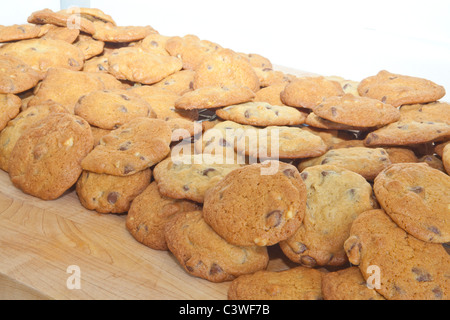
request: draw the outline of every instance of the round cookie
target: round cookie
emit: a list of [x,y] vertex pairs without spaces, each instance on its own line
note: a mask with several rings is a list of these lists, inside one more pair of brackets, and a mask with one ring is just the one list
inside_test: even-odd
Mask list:
[[354,148],[343,148],[330,150],[322,156],[302,161],[297,168],[301,171],[309,167],[328,164],[329,165],[333,165],[344,168],[359,174],[369,181],[373,181],[379,173],[388,167],[391,163],[388,153],[384,149],[380,148],[352,147]]
[[[376,291],[388,300],[448,300],[450,289],[450,257],[442,245],[424,242],[415,238],[396,225],[383,210],[373,210],[361,214],[353,223],[349,237],[345,243],[344,247],[351,263],[359,268],[366,281],[370,280]],[[379,287],[377,283],[377,277],[379,281]]]
[[377,99],[385,103],[391,104],[392,106],[397,107],[408,104],[413,104],[433,102],[442,98],[446,93],[444,88],[431,81],[421,78],[391,73],[385,70],[381,70],[377,75],[369,77],[361,81],[360,85],[358,87],[358,91],[361,96]]
[[122,214],[128,211],[133,200],[150,184],[152,173],[150,169],[147,169],[130,176],[124,177],[115,176],[84,171],[76,184],[76,191],[81,204],[88,210],[94,210],[99,213],[106,214]]
[[101,21],[94,21],[93,23],[95,30],[94,34],[92,36],[94,39],[105,42],[120,43],[124,42],[126,43],[141,40],[149,35],[154,34],[158,32],[150,26],[117,26],[109,22],[106,23]]
[[4,55],[0,55],[0,70],[3,70],[0,74],[0,94],[5,94],[9,93],[14,94],[21,93],[30,89],[36,86],[41,79],[41,75],[36,71],[27,65],[19,59],[12,56]]
[[77,19],[73,19],[72,15],[77,13],[66,11],[54,12],[49,9],[44,9],[32,13],[27,20],[29,23],[38,24],[50,24],[55,25],[61,27],[66,27],[70,26],[80,30],[81,31],[93,35],[95,32],[95,27],[93,23],[87,19],[80,16],[77,17]]
[[280,248],[289,259],[306,267],[329,266],[342,266],[348,262],[343,246],[349,235],[351,226],[358,215],[364,212],[378,207],[370,184],[360,175],[346,169],[331,165],[319,165],[304,169],[301,175],[307,190],[306,212],[302,224],[293,236],[280,243]]
[[83,52],[86,61],[103,53],[105,43],[101,41],[98,41],[89,36],[82,34],[80,34],[74,44],[77,47]]
[[149,104],[143,99],[137,96],[129,94],[128,90],[120,90],[108,90],[94,91],[80,98],[74,108],[74,113],[88,121],[92,125],[104,129],[111,130],[116,129],[135,118],[144,117],[154,118],[156,115]]
[[80,34],[80,31],[77,29],[72,29],[64,27],[55,27],[51,29],[40,39],[46,39],[61,40],[66,42],[70,44],[73,44],[76,40]]
[[235,149],[237,153],[256,158],[263,159],[296,159],[322,156],[327,150],[327,146],[320,137],[298,127],[278,126],[272,126],[264,128],[259,128],[247,126],[243,128],[245,132],[240,135],[235,145]]
[[313,108],[313,112],[318,116],[322,118],[333,122],[356,127],[374,127],[383,126],[398,121],[400,118],[400,113],[398,109],[390,105],[385,104],[378,100],[364,97],[357,97],[351,94],[344,94],[346,95],[326,98],[318,105]]
[[165,55],[169,55],[168,51],[165,49],[167,41],[171,38],[170,36],[166,36],[155,33],[156,34],[151,34],[147,36],[141,41],[136,45],[138,45],[144,49],[148,51],[150,51],[157,54]]
[[158,82],[170,75],[181,70],[182,68],[182,63],[180,59],[169,56],[165,56],[147,51],[139,47],[126,47],[118,49],[109,55],[108,62],[109,66],[108,71],[118,79],[121,80],[128,80],[134,82],[150,85]]
[[23,40],[38,38],[44,35],[48,28],[44,28],[40,25],[30,24],[16,24],[9,26],[0,26],[0,43]]
[[269,103],[261,102],[249,102],[223,108],[216,111],[217,116],[225,120],[233,121],[244,125],[265,126],[281,126],[300,125],[305,123],[307,114],[300,111],[295,108],[284,106],[270,105]]
[[251,53],[249,54],[245,53],[237,53],[240,55],[246,58],[250,63],[252,67],[257,68],[273,68],[271,61],[267,58],[259,54]]
[[258,91],[260,88],[260,84],[259,79],[249,61],[230,49],[218,49],[218,50],[205,57],[198,67],[196,69],[196,73],[194,79],[194,89],[217,86],[222,87],[247,87],[254,92]]
[[169,219],[175,215],[193,211],[201,210],[201,207],[196,203],[186,200],[181,200],[169,198],[161,195],[156,182],[152,182],[145,190],[132,201],[126,220],[126,228],[137,241],[155,250],[168,250],[165,238],[165,226]]
[[26,193],[44,200],[53,200],[58,198],[62,195],[76,183],[82,171],[81,160],[92,150],[94,141],[89,125],[86,121],[79,117],[64,113],[58,113],[50,115],[35,126],[23,133],[16,143],[11,153],[11,160],[9,166],[9,175],[14,186]]
[[78,71],[82,69],[84,64],[84,54],[80,49],[62,40],[44,39],[30,39],[6,44],[0,48],[0,55],[8,55],[19,59],[36,71],[43,77],[50,68],[64,68],[75,71]]
[[408,120],[410,121],[400,121],[392,123],[375,131],[370,132],[365,139],[365,145],[369,147],[384,146],[404,146],[422,144],[430,142],[437,142],[448,139],[450,136],[450,125],[443,122],[418,122]]
[[301,267],[297,267],[280,272],[266,271],[260,271],[250,275],[244,275],[232,281],[228,291],[228,300],[235,300],[248,301],[253,300],[257,301],[282,300],[323,300],[321,285],[322,287],[322,272],[315,269]]
[[218,108],[251,101],[255,96],[254,92],[247,87],[234,86],[229,87],[210,86],[212,87],[203,87],[186,93],[175,102],[175,108],[183,110],[210,109]]
[[343,301],[350,301],[355,300],[359,301],[368,300],[384,300],[386,299],[375,290],[369,288],[358,267],[351,267],[333,272],[325,273],[322,278],[322,291],[324,300]]
[[287,239],[294,234],[302,222],[306,208],[306,188],[295,166],[276,161],[271,161],[265,163],[245,166],[230,173],[213,187],[206,191],[203,212],[205,220],[218,234],[231,244],[242,246],[271,246]]
[[225,158],[203,154],[197,155],[188,155],[180,158],[172,156],[158,163],[154,169],[154,177],[159,189],[160,193],[165,196],[176,199],[188,199],[200,203],[204,202],[205,192],[216,184],[229,173],[236,169],[241,168],[241,164],[235,163],[234,158],[227,162]]
[[12,94],[0,94],[0,132],[7,126],[8,122],[16,117],[20,112],[22,103],[21,99],[17,96]]
[[307,117],[305,123],[306,124],[311,127],[319,129],[331,130],[350,131],[368,131],[373,129],[371,128],[367,128],[350,126],[343,124],[337,123],[320,117],[313,112],[311,112]]
[[341,86],[338,82],[328,80],[323,77],[306,77],[304,78],[299,78],[288,84],[280,95],[282,102],[288,106],[312,109],[323,101],[323,99],[335,96],[341,96],[345,94]]
[[445,243],[450,241],[450,212],[448,206],[450,202],[450,177],[441,171],[432,168],[426,164],[418,163],[408,163],[406,164],[396,164],[389,167],[381,173],[374,181],[374,192],[381,206],[392,219],[396,223],[402,228],[415,237],[423,241],[437,243]]
[[405,121],[428,122],[444,122],[450,125],[450,103],[442,102],[433,102],[425,104],[403,105],[400,109],[400,121]]
[[272,105],[278,105],[282,106],[285,105],[281,100],[280,96],[281,92],[283,92],[287,84],[288,83],[281,83],[279,84],[273,84],[269,86],[262,88],[258,91],[255,93],[255,97],[253,101],[258,102],[264,102],[268,103]]
[[82,166],[84,170],[101,174],[101,173],[119,176],[129,176],[146,169],[154,165],[166,157],[170,153],[171,131],[167,124],[162,120],[147,118],[135,118],[118,129],[103,137],[100,142],[82,161]]
[[249,274],[265,269],[268,265],[269,259],[267,248],[254,246],[252,247],[241,247],[232,245],[228,243],[217,234],[205,221],[202,216],[202,211],[194,211],[173,216],[166,224],[165,229],[165,236],[168,248],[185,270],[190,274],[216,283],[230,281],[242,275]]
[[217,50],[222,47],[217,44],[207,40],[202,40],[196,35],[189,34],[182,37],[177,36],[169,38],[166,43],[165,48],[171,56],[177,57],[181,59],[183,63],[183,69],[188,70],[196,70],[199,65],[200,65],[204,58]]
[[48,104],[40,106],[31,107],[20,113],[13,120],[9,121],[7,125],[0,133],[0,145],[2,146],[0,149],[0,168],[8,173],[9,170],[9,164],[11,157],[11,153],[17,141],[25,131],[39,123],[49,115],[53,113],[67,113],[66,109],[56,104]]

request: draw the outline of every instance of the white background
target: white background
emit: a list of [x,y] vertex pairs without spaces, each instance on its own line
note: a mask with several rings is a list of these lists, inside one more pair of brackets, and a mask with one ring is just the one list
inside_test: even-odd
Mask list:
[[[124,1],[90,0],[91,7],[99,8],[112,16],[119,25],[150,25],[162,34],[171,36],[193,34],[239,52],[263,54],[275,64],[326,75],[338,75],[345,78],[358,81],[383,69],[391,72],[427,78],[446,87],[448,94],[443,100],[449,101],[450,87],[450,1],[446,0],[379,0],[375,1],[355,0],[310,0],[306,1],[284,0],[230,0],[224,1],[206,0]],[[25,23],[28,16],[34,11],[46,8],[60,10],[60,0],[38,0],[4,1],[0,3],[0,24],[7,25]]]

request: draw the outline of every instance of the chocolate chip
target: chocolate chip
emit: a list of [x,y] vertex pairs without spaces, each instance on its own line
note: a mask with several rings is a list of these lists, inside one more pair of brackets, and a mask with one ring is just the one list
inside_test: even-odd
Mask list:
[[131,148],[132,143],[129,141],[128,141],[124,143],[119,147],[119,151],[125,151],[129,150],[130,146]]
[[321,162],[322,165],[327,164],[330,160],[327,158],[325,159]]
[[309,176],[308,172],[304,172],[302,173],[301,174],[301,178],[305,181],[308,177]]
[[295,171],[292,169],[287,169],[283,171],[283,174],[288,177],[295,177]]
[[309,267],[313,267],[316,266],[317,263],[315,259],[309,256],[302,256],[300,260],[300,263],[305,266]]
[[332,116],[335,117],[337,116],[337,109],[334,107],[332,107],[331,110]]
[[69,65],[72,67],[79,67],[79,64],[75,59],[71,58],[68,60]]
[[133,170],[135,170],[133,166],[129,165],[125,166],[124,170],[124,174],[126,174],[126,175],[131,173],[135,171]]
[[223,269],[217,264],[215,263],[211,266],[210,271],[210,275],[214,275],[219,274],[223,272]]
[[436,227],[435,226],[431,226],[431,227],[426,228],[435,234],[440,236],[441,234],[440,230]]
[[419,282],[428,282],[432,281],[432,277],[429,273],[422,269],[415,267],[413,267],[411,271],[417,276],[416,279]]
[[152,47],[158,47],[159,46],[158,42],[154,41],[150,41],[152,42],[150,43]]
[[194,88],[194,83],[191,81],[189,85],[190,90],[193,90]]
[[419,194],[423,192],[424,190],[424,188],[419,186],[417,186],[409,188],[409,190],[417,194]]
[[356,190],[354,189],[349,189],[348,192],[350,196],[351,199],[354,199],[356,194]]
[[185,191],[189,191],[190,190],[189,186],[185,185],[183,187],[184,192]]
[[228,142],[224,139],[220,139],[219,142],[220,145],[224,147],[228,147],[230,146]]
[[250,114],[248,110],[244,113],[244,117],[248,119],[249,117],[250,119]]
[[205,170],[202,172],[203,177],[204,176],[209,176],[207,175],[211,172],[215,172],[217,170],[213,168],[209,168]]
[[120,196],[120,194],[116,192],[112,192],[108,194],[107,199],[108,202],[113,205],[115,204]]
[[381,102],[385,103],[387,101],[387,97],[385,95],[383,98],[382,96]]
[[104,66],[100,64],[97,65],[98,70],[102,71],[106,71],[106,67],[105,69]]
[[298,242],[295,244],[297,245],[297,249],[292,251],[298,254],[301,254],[308,250],[308,249],[305,244]]
[[432,291],[437,299],[442,299],[443,295],[442,289],[438,286],[436,287],[432,290]]
[[127,96],[123,94],[120,94],[121,98],[127,101],[130,101],[130,98]]
[[271,212],[266,215],[266,226],[270,228],[275,228],[279,226],[281,224],[282,220],[282,211],[278,210],[276,210]]

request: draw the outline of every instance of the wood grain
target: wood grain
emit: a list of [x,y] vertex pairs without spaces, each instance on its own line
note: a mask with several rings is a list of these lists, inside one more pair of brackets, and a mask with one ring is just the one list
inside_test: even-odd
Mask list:
[[[229,283],[213,283],[191,276],[185,272],[169,252],[156,251],[137,242],[125,228],[125,216],[97,214],[82,207],[75,192],[71,190],[56,201],[43,201],[23,193],[12,185],[6,172],[0,171],[0,299],[5,300],[49,299],[66,300],[226,300]],[[270,248],[270,257],[269,270],[282,270],[288,268],[290,264],[277,247]],[[67,280],[72,274],[67,272],[67,267],[77,265],[80,269],[81,288],[72,290],[67,288]],[[282,71],[300,75],[306,74],[285,67]]]

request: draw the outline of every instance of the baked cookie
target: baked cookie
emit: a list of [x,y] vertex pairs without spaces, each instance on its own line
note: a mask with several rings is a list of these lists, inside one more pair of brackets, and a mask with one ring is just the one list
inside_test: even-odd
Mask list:
[[357,301],[368,300],[387,300],[375,290],[369,288],[358,267],[351,267],[333,272],[325,273],[322,278],[322,291],[324,300],[344,301],[359,300]]
[[196,72],[194,79],[194,89],[219,86],[220,87],[248,87],[251,91],[255,92],[260,89],[260,84],[259,79],[249,61],[230,49],[219,49],[205,57],[195,70]]
[[36,86],[41,78],[41,75],[36,71],[19,59],[12,56],[4,55],[0,55],[0,70],[2,71],[0,74],[0,94],[9,94],[7,93],[16,94],[21,93],[30,89]]
[[104,42],[102,41],[98,41],[89,36],[82,34],[80,34],[74,43],[74,45],[82,51],[86,60],[88,60],[103,53],[104,47]]
[[262,54],[248,53],[250,54],[238,52],[238,54],[246,58],[254,68],[273,68],[273,66],[271,62],[268,58],[261,55]]
[[434,152],[435,153],[442,158],[443,156],[443,151],[448,144],[450,144],[450,140],[446,141],[443,142],[439,143],[438,143],[435,145],[433,150]]
[[419,163],[408,163],[406,164],[396,164],[389,167],[385,170],[375,179],[374,186],[374,191],[381,206],[394,222],[410,234],[419,239],[426,242],[443,243],[450,242],[450,211],[448,206],[450,202],[450,177],[444,173],[425,164]]
[[[40,105],[47,100],[51,100],[61,105],[73,114],[75,105],[82,96],[94,91],[105,89],[103,82],[98,78],[89,73],[69,70],[62,68],[51,68],[47,73],[45,78],[37,89],[34,97],[29,102],[28,107]],[[70,91],[66,89],[70,87]]]
[[109,22],[106,23],[101,21],[94,21],[93,23],[95,30],[92,36],[94,39],[105,42],[121,43],[125,43],[142,40],[149,35],[154,34],[158,32],[150,26],[117,26]]
[[346,241],[344,246],[350,261],[354,265],[359,267],[364,279],[374,286],[375,290],[388,300],[448,300],[450,289],[450,257],[445,250],[442,245],[424,242],[415,238],[396,225],[383,210],[373,210],[361,214],[353,223],[349,237]]
[[17,96],[12,94],[0,94],[0,132],[7,126],[8,122],[16,117],[20,112],[22,103],[21,99]]
[[333,165],[339,167],[344,168],[359,174],[369,181],[373,181],[379,173],[391,165],[391,162],[388,154],[385,149],[381,148],[352,147],[354,148],[343,148],[330,150],[322,156],[302,161],[297,167],[301,171],[309,167],[320,165]]
[[403,105],[400,109],[400,121],[405,121],[428,122],[444,122],[450,125],[450,103],[442,102],[433,102],[431,103],[425,104]]
[[87,19],[80,16],[76,16],[76,12],[71,13],[68,11],[53,12],[52,10],[48,9],[44,9],[39,11],[34,12],[28,17],[27,22],[34,24],[50,24],[62,27],[67,27],[69,26],[73,29],[78,29],[83,32],[91,35],[95,33],[95,28],[93,23]]
[[103,90],[99,91],[94,91],[85,95],[80,98],[74,108],[74,113],[88,121],[92,125],[104,129],[111,130],[116,129],[132,120],[136,118],[143,117],[155,118],[156,116],[148,102],[139,97],[131,94],[126,90]]
[[[322,138],[322,139],[327,146],[327,151],[331,149],[338,149],[341,145],[344,147],[348,147],[351,143],[352,147],[357,146],[364,146],[362,142],[356,142],[355,138],[356,138],[355,134],[352,132],[336,130],[329,130],[317,128],[309,126],[305,126],[301,129],[307,131]],[[358,144],[353,146],[353,143]]]
[[158,33],[154,33],[156,34],[151,34],[147,36],[141,41],[136,45],[138,45],[144,49],[152,52],[158,54],[165,55],[169,55],[168,51],[166,49],[166,45],[167,41],[172,37],[168,36],[161,35]]
[[326,98],[318,105],[313,108],[313,113],[322,118],[333,122],[355,127],[380,127],[398,121],[400,118],[400,111],[396,108],[388,104],[383,103],[379,100],[363,97],[358,97],[351,94],[344,94],[346,95]]
[[311,109],[320,104],[323,100],[323,99],[335,96],[341,96],[345,94],[341,86],[338,82],[328,80],[321,76],[317,77],[309,77],[299,78],[288,84],[280,95],[281,101],[288,106],[306,108]]
[[155,250],[160,250],[164,251],[168,250],[165,238],[165,226],[169,219],[175,215],[195,211],[201,210],[201,208],[197,203],[186,200],[181,200],[169,198],[161,195],[156,182],[152,182],[147,188],[132,201],[126,220],[126,228],[137,241]]
[[216,114],[222,119],[232,121],[245,125],[262,126],[283,126],[300,125],[304,124],[307,116],[307,114],[295,108],[284,106],[270,105],[269,103],[261,102],[250,102],[241,104],[235,105],[216,110]]
[[270,271],[260,271],[250,275],[244,275],[232,281],[228,291],[228,300],[256,300],[323,300],[322,289],[322,272],[317,270],[303,267],[297,267],[288,270],[276,272]]
[[67,113],[67,111],[62,107],[56,104],[47,104],[41,106],[31,107],[20,113],[13,120],[9,121],[7,125],[0,133],[0,168],[8,173],[9,169],[9,164],[11,156],[11,153],[17,141],[23,133],[32,127],[38,124],[49,115],[55,113]]
[[158,185],[159,190],[162,195],[175,199],[188,199],[200,203],[204,202],[205,192],[216,184],[229,173],[234,170],[242,167],[241,164],[235,163],[234,159],[223,159],[225,158],[204,154],[196,154],[179,157],[169,157],[157,164],[154,170],[154,177]]
[[96,8],[84,8],[76,7],[75,9],[71,9],[71,8],[58,11],[58,13],[67,14],[79,14],[81,17],[93,22],[97,21],[101,21],[106,23],[110,23],[114,25],[116,25],[116,23],[112,17],[101,10]]
[[10,179],[14,186],[26,193],[44,200],[53,200],[58,198],[62,195],[76,183],[82,171],[81,166],[81,160],[92,150],[94,141],[89,124],[82,118],[65,113],[56,113],[49,116],[23,133],[17,141],[11,153],[11,158],[15,161],[10,161],[9,166]]
[[443,162],[437,155],[426,155],[422,157],[416,161],[420,163],[425,163],[431,167],[440,171],[445,172],[446,172],[445,169]]
[[391,73],[385,70],[381,70],[377,75],[369,77],[361,81],[358,90],[359,94],[362,96],[373,98],[397,107],[408,104],[413,104],[433,102],[442,98],[446,93],[444,88],[431,81],[421,78]]
[[301,175],[307,190],[307,199],[305,216],[301,225],[294,235],[280,243],[280,247],[285,255],[292,261],[307,267],[330,266],[343,266],[348,260],[343,246],[349,235],[351,226],[358,215],[368,210],[378,208],[371,185],[360,175],[349,170],[331,165],[317,165],[304,170]]
[[83,68],[83,71],[88,72],[102,72],[107,73],[109,69],[109,65],[108,61],[109,55],[105,54],[102,54],[104,55],[94,57],[86,61]]
[[21,60],[24,63],[40,73],[41,78],[44,78],[46,72],[51,68],[64,68],[75,71],[78,71],[82,69],[84,64],[84,54],[80,49],[62,40],[44,39],[30,39],[6,44],[0,48],[0,55],[5,55],[14,57]]
[[44,35],[48,28],[44,28],[40,25],[30,24],[15,24],[10,26],[6,26],[0,25],[0,43],[16,41],[31,39],[38,38]]
[[128,211],[133,200],[149,186],[152,175],[151,169],[147,169],[130,176],[123,177],[104,174],[97,174],[92,172],[84,171],[78,180],[76,187],[76,191],[79,201],[86,209],[95,211],[104,214],[123,214]]
[[165,88],[181,96],[188,92],[193,91],[193,81],[195,72],[191,70],[181,70],[167,77],[159,82],[152,85],[154,87]]
[[278,83],[280,84],[275,84],[265,87],[261,88],[260,90],[255,93],[255,96],[254,101],[257,102],[264,102],[268,103],[272,105],[285,105],[281,100],[280,96],[281,92],[283,92],[287,84],[288,83]]
[[237,153],[256,158],[263,159],[299,159],[322,156],[327,150],[327,146],[320,137],[298,127],[280,126],[270,126],[265,128],[261,128],[246,126],[244,129],[244,133],[240,135],[236,143],[235,148]]
[[127,80],[138,83],[150,85],[158,82],[170,75],[182,69],[182,63],[180,59],[174,57],[155,54],[138,47],[125,47],[114,51],[108,58],[108,71],[120,80]]
[[398,147],[386,147],[384,148],[383,148],[388,154],[392,164],[401,163],[416,163],[420,161],[415,154],[414,151],[408,148],[402,147],[396,148]]
[[120,176],[129,176],[146,169],[154,165],[166,157],[170,153],[171,134],[171,130],[164,121],[145,117],[146,118],[135,118],[118,129],[103,137],[100,142],[82,161],[82,166],[84,170],[96,173]]
[[241,247],[232,245],[228,243],[215,232],[205,221],[202,216],[202,211],[195,211],[193,212],[188,212],[173,216],[165,225],[165,236],[168,248],[178,261],[183,268],[191,275],[217,283],[230,281],[244,274],[251,274],[258,271],[263,270],[267,267],[269,259],[267,248],[254,246],[252,247]]
[[276,161],[271,161],[261,164],[248,165],[233,171],[211,188],[206,191],[203,212],[205,220],[218,234],[231,244],[242,246],[272,246],[292,236],[300,226],[306,211],[306,187],[300,176],[300,174],[294,166]]
[[264,88],[273,85],[282,84],[286,85],[294,80],[295,80],[295,76],[291,75],[288,75],[281,71],[270,68],[265,67],[263,68],[254,67],[254,70],[257,75],[258,76],[261,88]]
[[46,39],[59,40],[64,41],[70,44],[73,44],[76,40],[80,34],[80,30],[76,29],[72,29],[64,27],[54,27],[49,30],[41,39]]
[[432,142],[437,142],[448,139],[450,136],[450,125],[443,122],[427,122],[405,121],[399,121],[390,124],[377,130],[370,132],[365,139],[365,145],[369,147],[384,146],[405,146],[421,144]]
[[325,80],[335,81],[341,84],[341,85],[343,89],[346,94],[351,94],[355,96],[360,96],[358,91],[358,87],[360,83],[360,82],[343,78],[339,76],[325,76]]
[[230,87],[210,86],[212,87],[203,87],[186,93],[175,102],[175,108],[183,110],[210,109],[218,108],[251,101],[255,96],[254,92],[247,87],[234,86]]
[[189,34],[182,37],[177,36],[169,38],[166,43],[165,48],[171,56],[177,57],[182,60],[183,64],[183,69],[188,70],[196,70],[199,65],[205,57],[218,50],[221,46],[217,44],[207,40],[202,40],[196,35]]
[[450,148],[448,144],[444,149],[442,159],[443,164],[446,172],[450,175]]
[[331,121],[328,120],[320,117],[316,114],[312,112],[308,114],[308,115],[305,122],[308,126],[319,129],[331,130],[352,131],[367,131],[376,130],[373,128],[355,127]]

